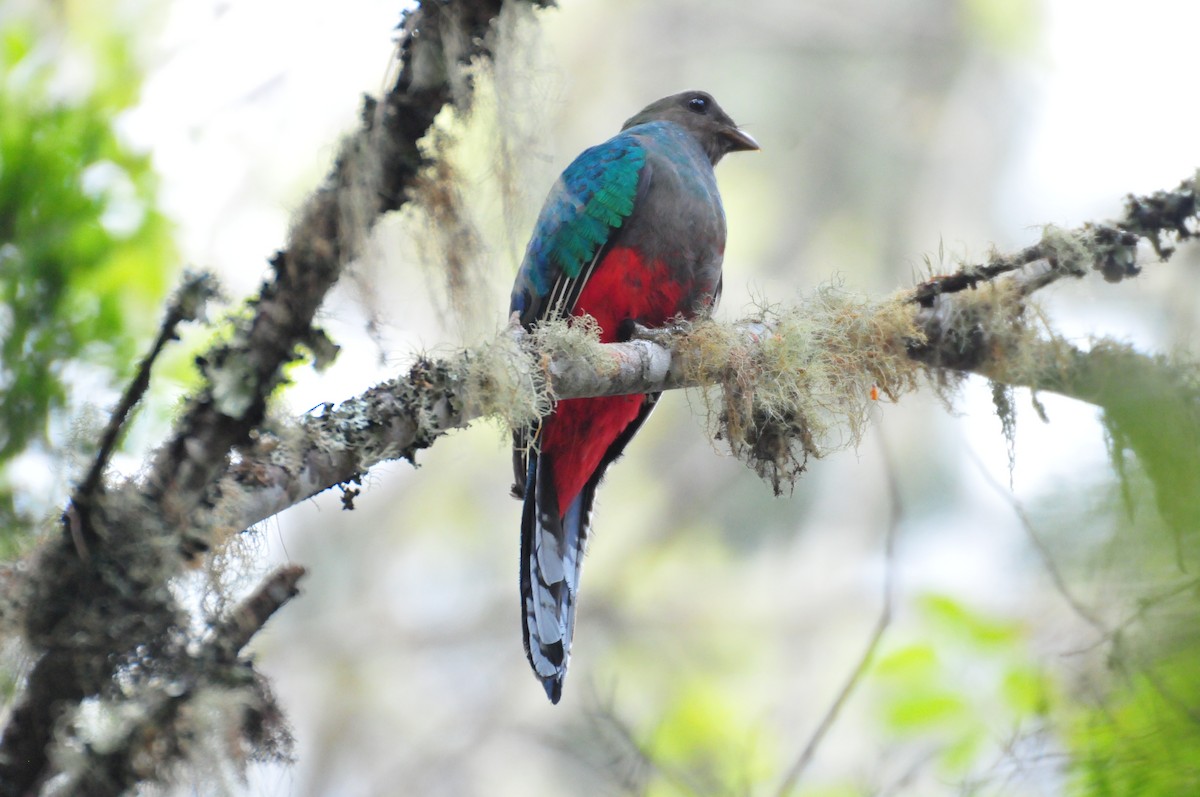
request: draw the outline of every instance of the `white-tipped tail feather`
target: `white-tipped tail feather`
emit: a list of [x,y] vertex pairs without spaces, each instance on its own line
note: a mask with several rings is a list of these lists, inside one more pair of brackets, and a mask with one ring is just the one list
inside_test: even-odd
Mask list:
[[552,461],[533,453],[529,459],[522,524],[521,585],[524,620],[523,625],[525,649],[530,662],[552,702],[558,703],[569,662],[580,573],[590,520],[590,507],[594,489],[584,489],[560,519],[558,512],[558,500],[554,485]]

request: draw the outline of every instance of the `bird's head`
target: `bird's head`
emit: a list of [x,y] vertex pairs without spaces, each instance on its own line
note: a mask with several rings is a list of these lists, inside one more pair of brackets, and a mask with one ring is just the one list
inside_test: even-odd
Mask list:
[[743,130],[727,115],[710,94],[702,91],[688,91],[663,98],[649,105],[624,123],[622,130],[653,121],[667,121],[677,124],[689,132],[701,144],[714,166],[726,153],[761,149],[756,140]]

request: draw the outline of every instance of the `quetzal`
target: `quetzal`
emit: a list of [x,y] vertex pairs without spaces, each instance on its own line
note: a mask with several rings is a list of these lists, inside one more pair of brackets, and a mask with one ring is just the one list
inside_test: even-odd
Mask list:
[[[691,91],[659,99],[628,120],[616,136],[583,152],[563,171],[542,208],[512,291],[510,310],[527,330],[545,319],[590,315],[599,325],[601,342],[628,340],[635,325],[662,326],[674,317],[692,318],[711,311],[720,296],[727,224],[712,167],[728,152],[759,149],[757,142],[738,127],[707,92]],[[656,405],[658,394],[562,400],[540,424],[514,433],[515,496],[523,499],[520,564],[524,643],[528,658],[552,702],[558,703],[569,660],[581,568],[596,490],[607,467],[618,457]]]

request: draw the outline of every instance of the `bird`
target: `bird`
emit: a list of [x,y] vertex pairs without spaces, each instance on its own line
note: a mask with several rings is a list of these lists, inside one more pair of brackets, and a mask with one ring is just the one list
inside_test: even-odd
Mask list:
[[[657,100],[627,120],[617,135],[582,152],[556,180],[538,216],[511,293],[510,314],[528,331],[546,320],[592,316],[604,343],[629,340],[637,327],[659,328],[679,318],[690,320],[711,313],[720,298],[727,224],[713,169],[727,153],[760,149],[758,142],[733,121],[709,93],[689,90]],[[524,501],[521,516],[520,577],[523,640],[527,659],[553,704],[559,703],[570,657],[582,562],[591,527],[593,506],[599,482],[654,409],[660,394],[560,400],[542,421],[513,432],[514,496]]]

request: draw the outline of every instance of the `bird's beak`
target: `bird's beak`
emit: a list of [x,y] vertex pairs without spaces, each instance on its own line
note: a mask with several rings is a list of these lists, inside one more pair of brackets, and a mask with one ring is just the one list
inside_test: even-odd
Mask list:
[[723,136],[729,143],[729,151],[754,151],[762,149],[757,141],[749,134],[740,128],[734,127],[728,127],[721,130]]

